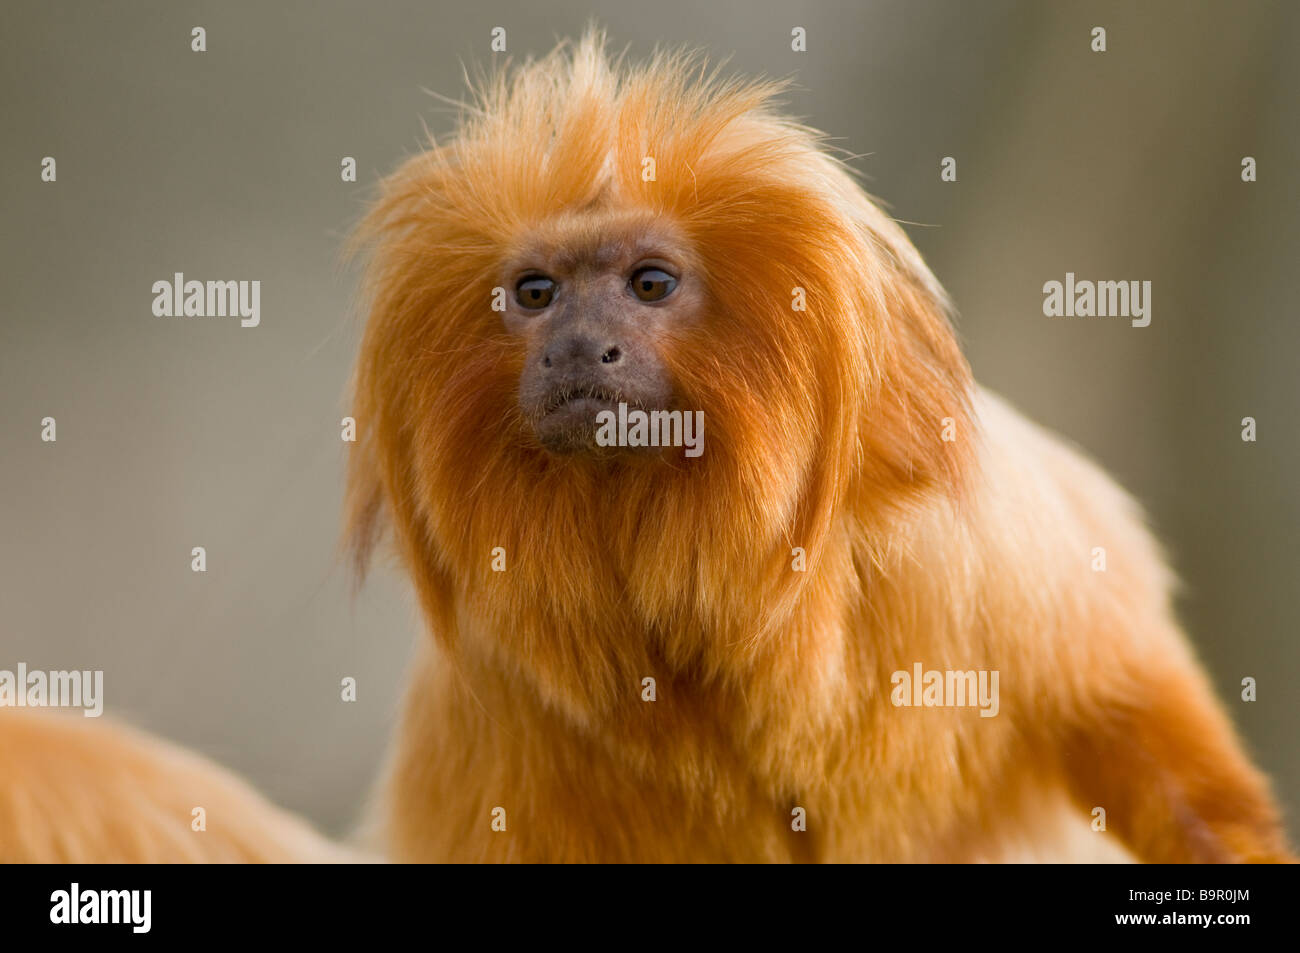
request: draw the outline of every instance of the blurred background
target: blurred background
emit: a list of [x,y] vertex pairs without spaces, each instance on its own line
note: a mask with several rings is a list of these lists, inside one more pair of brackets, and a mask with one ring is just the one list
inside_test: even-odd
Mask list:
[[[339,249],[378,179],[421,146],[423,128],[448,133],[452,116],[423,90],[460,96],[463,66],[491,65],[490,30],[505,27],[511,57],[543,54],[594,17],[637,56],[661,44],[698,46],[743,73],[794,77],[789,110],[833,135],[908,231],[959,307],[959,331],[979,379],[1095,456],[1145,504],[1187,587],[1180,611],[1228,709],[1279,788],[1295,832],[1300,789],[1296,707],[1300,625],[1297,322],[1300,4],[1169,0],[1099,3],[609,0],[605,2],[150,2],[118,3],[8,0],[0,43],[0,198],[0,667],[104,669],[108,712],[198,749],[247,775],[273,798],[339,833],[355,819],[383,754],[418,621],[409,587],[391,567],[376,573],[356,598],[337,549],[344,452],[338,425],[358,331],[354,270],[339,265]],[[260,279],[262,322],[253,330],[230,318],[155,318],[151,284],[178,271],[197,279]],[[1082,278],[1151,280],[1152,320],[1044,318],[1042,285],[1070,271]],[[340,181],[341,157],[357,158],[358,183]],[[207,573],[190,571],[192,547],[207,547]],[[340,679],[357,678],[357,702],[340,702]],[[1241,442],[1242,417],[1258,420],[1258,443]],[[42,157],[57,158],[57,183],[40,181]],[[1241,182],[1242,157],[1256,157],[1258,182]],[[940,181],[942,157],[957,158],[957,182]],[[1244,676],[1258,679],[1258,701],[1239,700]],[[57,418],[57,443],[39,439],[44,416]],[[1107,52],[1091,52],[1092,27],[1107,29]],[[791,52],[793,27],[807,29],[807,53]],[[194,26],[206,28],[207,52],[190,52]]]

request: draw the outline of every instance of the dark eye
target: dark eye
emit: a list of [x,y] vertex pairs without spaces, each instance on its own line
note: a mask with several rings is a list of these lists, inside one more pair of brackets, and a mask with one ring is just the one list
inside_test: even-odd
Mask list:
[[639,270],[633,274],[630,283],[633,291],[640,300],[647,301],[654,301],[664,298],[672,292],[677,284],[677,279],[661,269],[654,267],[647,267]]
[[516,297],[519,304],[528,309],[542,309],[548,306],[552,300],[556,286],[554,281],[544,276],[533,276],[522,279],[518,284],[516,290]]

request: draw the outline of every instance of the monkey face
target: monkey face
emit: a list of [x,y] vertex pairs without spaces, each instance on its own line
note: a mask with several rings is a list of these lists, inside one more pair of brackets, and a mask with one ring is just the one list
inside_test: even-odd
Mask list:
[[[590,49],[570,61],[562,53],[488,87],[451,137],[410,159],[390,177],[358,237],[372,249],[367,276],[368,317],[350,407],[359,425],[348,477],[351,539],[361,561],[386,524],[394,528],[431,613],[446,610],[456,586],[492,617],[490,638],[511,638],[535,623],[541,603],[555,613],[555,638],[598,625],[591,609],[622,593],[607,622],[611,641],[628,628],[628,612],[644,620],[666,613],[666,628],[704,630],[783,616],[813,573],[788,572],[791,547],[804,548],[811,568],[848,513],[860,522],[956,478],[962,446],[937,437],[944,418],[963,419],[968,375],[946,321],[941,293],[896,224],[876,208],[813,134],[769,109],[774,84],[693,83],[677,61],[665,60],[619,80]],[[631,417],[680,418],[682,440],[637,445]],[[518,555],[509,575],[482,572],[484,554],[499,548]],[[607,448],[610,413],[627,404],[628,427],[617,427],[620,449]],[[686,420],[706,421],[707,441],[686,441]],[[577,680],[586,696],[606,674],[586,672]],[[538,666],[535,642],[512,648]],[[761,612],[745,595],[765,592]],[[566,641],[556,664],[575,658]]]
[[662,225],[616,223],[597,213],[572,218],[511,259],[502,285],[509,291],[504,324],[525,354],[518,389],[519,408],[540,444],[550,453],[567,454],[596,450],[597,416],[606,410],[617,415],[620,405],[647,413],[671,408],[677,395],[664,352],[674,335],[699,323],[703,293],[685,241]]

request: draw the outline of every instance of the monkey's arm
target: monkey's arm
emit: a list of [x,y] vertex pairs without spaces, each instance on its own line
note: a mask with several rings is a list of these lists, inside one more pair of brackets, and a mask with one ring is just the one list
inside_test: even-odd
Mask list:
[[[1181,661],[1175,665],[1130,667],[1121,682],[1112,682],[1110,691],[1080,708],[1063,747],[1066,773],[1075,798],[1086,810],[1105,808],[1107,829],[1118,834],[1140,861],[1157,863],[1293,862],[1267,781],[1248,759],[1201,672]],[[1125,686],[1122,696],[1113,690],[1117,683]]]

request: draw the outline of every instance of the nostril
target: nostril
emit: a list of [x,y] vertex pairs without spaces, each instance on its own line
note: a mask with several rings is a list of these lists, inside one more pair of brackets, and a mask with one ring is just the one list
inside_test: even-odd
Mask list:
[[603,363],[610,364],[618,362],[621,357],[621,351],[616,346],[606,351],[601,357],[601,362]]
[[549,354],[543,356],[543,367],[550,368],[552,364]]

